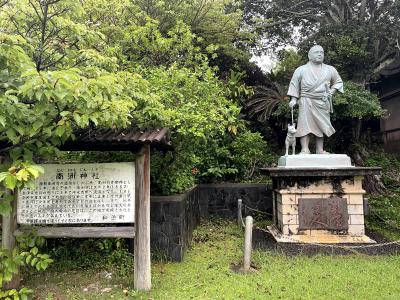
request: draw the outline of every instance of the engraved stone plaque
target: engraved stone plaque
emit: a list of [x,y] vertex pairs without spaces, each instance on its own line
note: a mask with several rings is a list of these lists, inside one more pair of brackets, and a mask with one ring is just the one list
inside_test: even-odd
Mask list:
[[347,202],[345,198],[335,197],[329,198],[319,198],[315,199],[309,198],[300,198],[298,203],[299,207],[299,229],[302,230],[310,229],[333,230],[348,230],[348,217]]
[[29,189],[25,188],[19,191],[17,207],[17,221],[21,224],[70,224],[93,223],[134,223],[135,189],[135,165],[132,161],[127,163],[68,164],[46,164],[42,166],[46,173],[37,179],[35,189]]

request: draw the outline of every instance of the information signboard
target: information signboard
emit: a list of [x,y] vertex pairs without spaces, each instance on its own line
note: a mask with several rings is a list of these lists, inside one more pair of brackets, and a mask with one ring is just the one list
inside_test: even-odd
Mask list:
[[25,188],[19,191],[17,207],[17,223],[22,224],[63,224],[130,223],[134,223],[135,191],[135,163],[107,163],[85,164],[43,164],[45,174],[38,178],[35,189],[29,189]]

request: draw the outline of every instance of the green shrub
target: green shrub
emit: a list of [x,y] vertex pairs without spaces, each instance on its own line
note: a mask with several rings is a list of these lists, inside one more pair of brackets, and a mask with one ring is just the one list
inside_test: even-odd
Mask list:
[[[202,143],[185,144],[175,150],[175,152],[164,155],[160,154],[153,155],[151,161],[152,169],[151,173],[154,193],[167,194],[179,193],[199,182],[208,183],[226,181],[234,182],[243,181],[256,180],[259,173],[259,168],[269,166],[277,161],[277,155],[272,152],[259,133],[254,133],[246,129],[241,129],[237,135],[226,133],[218,137],[204,139]],[[164,171],[168,168],[168,172]]]
[[277,161],[277,155],[271,152],[266,141],[264,141],[260,133],[256,133],[249,131],[244,131],[237,136],[232,142],[230,146],[232,155],[232,160],[240,175],[239,179],[250,180],[255,174],[259,174],[258,169],[261,167],[269,166]]
[[117,238],[113,238],[95,239],[91,238],[89,239],[63,239],[49,240],[47,243],[49,252],[55,260],[54,266],[59,269],[63,269],[100,268],[109,268],[117,271],[116,274],[122,277],[131,275],[133,268],[133,256],[128,250],[127,244],[125,239]]
[[367,159],[365,161],[366,166],[375,167],[382,167],[382,174],[381,179],[386,188],[386,193],[379,195],[369,195],[369,203],[371,207],[371,213],[367,218],[367,225],[370,229],[380,233],[390,239],[400,239],[400,175],[400,160],[394,156],[385,152],[381,146],[379,147],[371,147],[367,155]]
[[382,180],[385,185],[388,189],[394,189],[400,187],[400,160],[394,156],[390,154],[385,152],[382,148],[377,148],[368,153],[368,157],[366,160],[366,166],[375,167],[382,167]]

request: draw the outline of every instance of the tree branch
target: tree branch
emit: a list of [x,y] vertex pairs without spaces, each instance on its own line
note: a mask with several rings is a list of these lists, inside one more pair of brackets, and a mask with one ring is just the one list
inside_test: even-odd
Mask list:
[[42,69],[47,69],[57,64],[65,58],[66,54],[65,53],[61,55],[61,57],[54,61],[50,62],[47,64],[42,66]]
[[361,23],[365,23],[365,19],[366,11],[367,0],[361,0],[361,2],[359,14],[359,19]]
[[304,14],[295,16],[290,18],[282,19],[281,20],[269,23],[264,23],[256,27],[266,29],[274,27],[278,25],[289,23],[296,19],[300,19],[310,17],[314,15],[315,14],[308,13],[310,14]]
[[[31,5],[40,21],[41,23],[42,21],[42,17],[39,12],[37,8],[33,2],[32,0],[29,0],[29,4]],[[42,11],[43,13],[43,10]]]
[[48,17],[49,20],[56,16],[60,15],[69,11],[71,10],[68,8],[64,8],[64,9],[57,11],[52,14],[49,14]]

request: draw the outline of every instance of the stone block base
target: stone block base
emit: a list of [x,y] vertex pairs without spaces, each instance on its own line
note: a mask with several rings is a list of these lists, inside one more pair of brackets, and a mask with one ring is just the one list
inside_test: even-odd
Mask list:
[[281,156],[278,161],[278,167],[291,168],[317,168],[315,167],[324,168],[343,168],[352,167],[350,157],[344,154],[312,154],[314,155],[306,154],[301,154],[297,155],[293,155]]
[[273,225],[270,229],[277,242],[296,243],[375,243],[365,233],[363,197],[364,191],[362,187],[363,175],[379,174],[380,169],[351,167],[341,168],[278,168],[267,169],[273,180]]
[[347,234],[341,235],[334,235],[329,233],[316,231],[311,234],[301,234],[285,235],[274,225],[267,227],[270,232],[277,242],[286,243],[305,243],[310,244],[314,243],[321,244],[350,244],[354,243],[361,244],[372,244],[377,242],[365,235],[352,236]]

